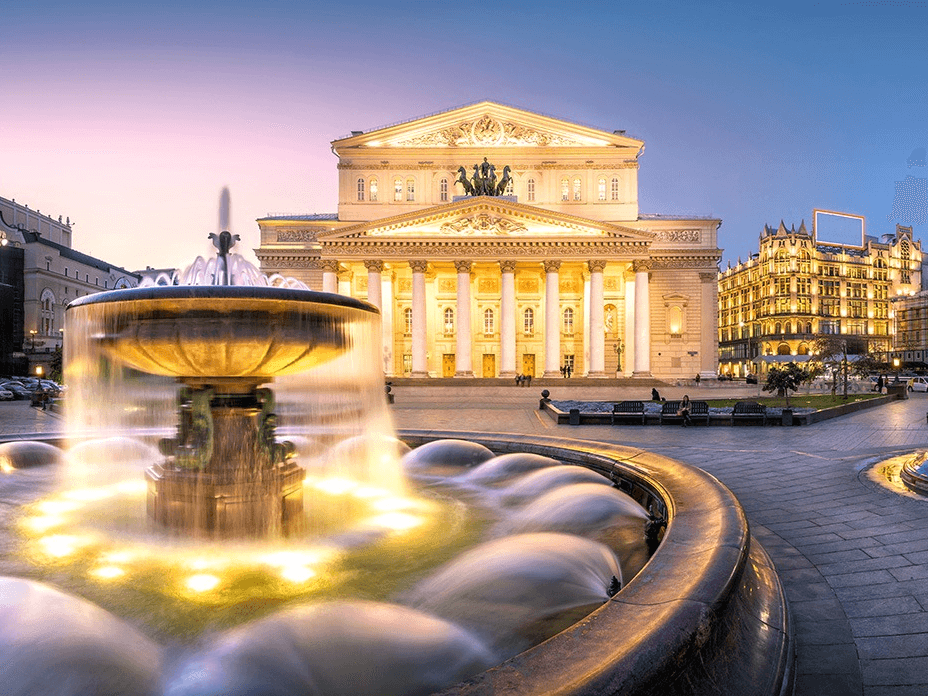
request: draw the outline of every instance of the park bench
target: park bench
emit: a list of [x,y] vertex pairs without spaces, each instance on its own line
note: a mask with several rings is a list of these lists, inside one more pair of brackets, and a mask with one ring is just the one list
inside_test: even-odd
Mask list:
[[615,425],[620,422],[628,421],[643,425],[645,421],[645,416],[644,403],[641,401],[623,401],[613,406],[611,424]]
[[[662,406],[660,417],[660,423],[682,423],[683,417],[677,414],[680,408],[681,401],[666,401]],[[691,401],[689,406],[690,414],[690,419],[692,423],[701,422],[707,426],[709,423],[709,409],[707,401]]]
[[766,406],[756,402],[746,401],[740,401],[735,404],[732,413],[732,425],[738,422],[755,422],[759,421],[761,425],[766,424]]

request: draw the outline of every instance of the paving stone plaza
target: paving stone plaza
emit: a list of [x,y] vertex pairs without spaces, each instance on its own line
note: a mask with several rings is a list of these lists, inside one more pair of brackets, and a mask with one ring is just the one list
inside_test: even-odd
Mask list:
[[[730,488],[744,505],[752,530],[774,560],[791,604],[797,643],[797,695],[822,696],[854,694],[903,696],[928,693],[928,501],[906,493],[884,478],[882,462],[925,447],[928,442],[928,395],[916,394],[910,399],[803,427],[559,426],[538,409],[540,388],[395,385],[393,411],[396,427],[404,428],[554,435],[641,447],[708,471]],[[60,434],[63,424],[57,415],[31,408],[24,402],[0,403],[0,428],[6,437]],[[554,399],[624,400],[646,398],[648,389],[569,385],[548,387]],[[757,388],[735,387],[717,389],[686,388],[691,398],[757,397]],[[682,398],[683,388],[669,388],[666,398]]]

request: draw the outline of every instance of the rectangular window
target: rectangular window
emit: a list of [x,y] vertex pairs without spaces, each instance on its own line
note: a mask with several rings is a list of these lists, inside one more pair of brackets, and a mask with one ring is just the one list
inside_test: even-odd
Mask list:
[[448,202],[448,180],[444,178],[440,182],[440,201],[444,202]]
[[619,201],[619,179],[614,177],[611,181],[611,201]]
[[406,200],[412,202],[410,201],[415,201],[415,181],[412,179],[408,179],[407,181]]
[[561,180],[561,201],[565,202],[569,200],[569,183],[566,178]]
[[535,180],[532,178],[530,178],[527,183],[527,197],[529,202],[535,201]]
[[600,178],[598,182],[598,201],[606,201],[606,182],[604,178]]
[[398,202],[403,200],[403,188],[401,179],[396,179],[394,183],[394,200]]
[[581,185],[581,179],[576,177],[573,181],[573,201],[580,201],[581,199],[582,186]]

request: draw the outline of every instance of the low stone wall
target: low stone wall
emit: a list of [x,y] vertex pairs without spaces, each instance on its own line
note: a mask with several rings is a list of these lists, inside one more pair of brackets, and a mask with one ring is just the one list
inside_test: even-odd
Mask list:
[[529,452],[550,456],[569,464],[585,466],[606,475],[646,505],[666,514],[668,523],[663,540],[645,567],[614,597],[583,620],[549,640],[468,681],[441,692],[446,696],[471,696],[479,694],[605,696],[744,694],[787,696],[793,692],[794,648],[788,605],[771,559],[751,535],[744,512],[734,495],[716,479],[703,471],[640,449],[560,438],[486,434],[469,432],[401,431],[399,436],[413,447],[438,438],[459,438],[477,442],[498,453]]

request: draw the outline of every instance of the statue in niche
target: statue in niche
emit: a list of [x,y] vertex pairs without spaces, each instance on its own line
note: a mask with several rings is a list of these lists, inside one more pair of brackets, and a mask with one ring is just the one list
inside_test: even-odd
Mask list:
[[495,165],[489,162],[485,156],[482,163],[473,164],[473,172],[469,180],[464,165],[458,168],[458,177],[454,183],[461,184],[464,189],[465,195],[476,196],[486,195],[491,196],[499,196],[503,194],[511,182],[511,167],[507,164],[503,169],[502,177],[497,177]]

